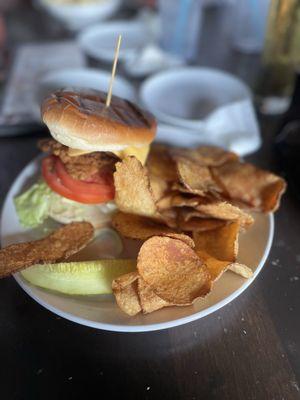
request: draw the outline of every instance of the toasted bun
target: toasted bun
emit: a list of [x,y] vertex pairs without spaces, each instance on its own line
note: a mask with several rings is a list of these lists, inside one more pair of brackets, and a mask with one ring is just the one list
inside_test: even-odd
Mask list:
[[43,102],[41,111],[43,120],[48,127],[52,136],[59,142],[71,148],[90,151],[118,151],[130,146],[141,147],[150,144],[155,137],[156,129],[156,122],[153,115],[130,102],[113,95],[109,108],[105,106],[106,97],[106,93],[92,90],[79,91],[64,89],[55,92],[47,97]]

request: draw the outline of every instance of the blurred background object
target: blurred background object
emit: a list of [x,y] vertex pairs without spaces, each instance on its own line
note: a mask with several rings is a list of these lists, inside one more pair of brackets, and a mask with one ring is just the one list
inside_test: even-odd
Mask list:
[[[103,71],[93,68],[77,68],[79,69],[73,68],[62,69],[51,71],[42,76],[39,82],[38,89],[36,96],[36,104],[38,108],[44,98],[59,87],[88,88],[98,90],[107,91],[108,89],[111,75],[109,71]],[[122,97],[133,102],[137,101],[135,89],[126,79],[120,76],[115,76],[113,89],[116,96]]]
[[252,101],[250,88],[234,76],[216,69],[196,67],[187,67],[165,71],[148,78],[142,85],[140,91],[140,97],[143,103],[158,119],[159,123],[168,124],[171,136],[172,127],[180,127],[182,138],[188,132],[194,135],[199,141],[217,143],[241,155],[246,155],[258,149],[261,143],[259,129]]
[[[21,132],[25,133],[33,129],[33,124],[40,126],[40,104],[37,104],[36,95],[39,88],[39,82],[48,72],[63,68],[70,67],[77,68],[85,65],[85,61],[83,56],[76,45],[73,41],[64,41],[62,42],[50,42],[39,44],[25,44],[17,48],[14,59],[14,63],[10,72],[5,91],[3,96],[0,117],[0,123],[4,126],[12,125],[15,129],[8,132]],[[16,130],[16,126],[20,127]]]
[[68,29],[74,30],[78,30],[98,21],[106,19],[110,17],[119,9],[122,0],[34,0],[36,5],[45,9],[50,14],[64,23]]
[[202,0],[159,0],[158,3],[160,22],[160,37],[159,41],[163,49],[171,54],[190,62],[197,60],[198,56],[199,42],[201,34],[202,22]]
[[123,19],[93,25],[88,28],[83,30],[78,37],[78,42],[82,50],[90,57],[100,62],[103,61],[109,63],[113,62],[114,54],[114,49],[116,37],[117,34],[121,34],[123,39],[122,42],[122,47],[120,50],[119,59],[123,61],[133,56],[144,48],[151,39],[147,24],[143,24],[139,19]]
[[234,0],[234,9],[233,18],[234,22],[233,39],[233,46],[238,50],[247,53],[259,53],[262,49],[264,44],[266,23],[269,6],[271,0]]
[[[262,106],[264,112],[270,98],[277,101],[289,101],[293,83],[294,69],[298,62],[299,53],[299,2],[295,0],[85,0],[21,0],[1,2],[0,32],[1,66],[3,80],[0,110],[0,135],[25,133],[40,125],[38,104],[45,93],[61,86],[78,86],[105,89],[113,57],[115,40],[118,34],[122,34],[123,40],[119,60],[115,93],[135,100],[136,93],[140,92],[140,100],[149,108],[156,104],[153,110],[166,131],[175,126],[184,134],[185,128],[199,140],[218,140],[219,144],[229,147],[236,142],[236,151],[245,154],[255,151],[260,145],[260,135],[254,105]],[[232,98],[237,83],[232,79],[230,84],[224,83],[225,71],[235,75],[239,84],[247,88],[247,95],[242,98]],[[204,67],[208,73],[203,77],[203,69],[197,72],[185,67],[190,65]],[[148,88],[156,79],[161,82],[157,90]],[[168,74],[176,77],[172,80],[166,79]],[[185,71],[183,76],[177,77],[181,70]],[[145,78],[150,79],[142,86]],[[166,70],[167,75],[159,75]]]
[[288,107],[293,88],[296,67],[299,67],[300,59],[300,2],[297,0],[272,0],[270,5],[268,21],[268,25],[262,59],[262,69],[257,89],[257,94],[260,98],[260,104],[262,112],[276,114],[285,111]]
[[283,115],[279,124],[278,132],[275,138],[275,142],[276,150],[280,165],[286,175],[290,187],[300,200],[300,165],[299,161],[300,147],[300,74],[298,70],[296,75],[295,84],[293,93],[289,108],[284,115]]

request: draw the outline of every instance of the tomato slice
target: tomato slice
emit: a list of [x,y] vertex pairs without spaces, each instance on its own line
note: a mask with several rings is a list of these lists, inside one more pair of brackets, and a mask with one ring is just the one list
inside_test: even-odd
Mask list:
[[[107,185],[98,185],[102,189],[93,187],[88,190],[80,185],[76,187],[75,182],[79,183],[69,176],[74,181],[70,186],[70,181],[68,181],[69,187],[64,184],[68,178],[64,174],[64,182],[60,177],[57,172],[57,157],[53,156],[49,156],[44,158],[42,162],[42,173],[43,177],[50,188],[54,191],[62,196],[74,201],[86,204],[98,204],[112,200],[114,197],[114,187]],[[85,184],[89,185],[91,184],[80,181],[78,182]],[[60,173],[62,174],[62,169],[60,169]],[[63,164],[62,166],[65,170]],[[68,173],[64,171],[66,174]]]
[[72,191],[77,193],[78,192],[99,196],[103,196],[103,193],[111,198],[115,197],[114,196],[114,186],[111,178],[110,181],[107,174],[103,174],[102,177],[99,173],[97,178],[97,182],[92,182],[94,181],[89,182],[76,179],[72,178],[68,173],[64,165],[60,159],[56,157],[55,165],[55,169],[58,176],[62,182],[64,186],[65,186]]

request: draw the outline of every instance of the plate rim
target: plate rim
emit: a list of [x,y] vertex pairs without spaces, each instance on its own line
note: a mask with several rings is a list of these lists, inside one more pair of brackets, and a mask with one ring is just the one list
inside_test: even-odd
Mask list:
[[[211,306],[187,316],[165,322],[154,323],[146,325],[125,325],[97,322],[86,319],[61,310],[43,300],[37,295],[33,293],[31,286],[25,283],[19,275],[18,273],[12,275],[24,292],[39,304],[48,310],[61,317],[81,325],[90,327],[101,330],[116,332],[136,333],[141,332],[146,332],[162,330],[171,328],[186,324],[202,318],[217,311],[232,301],[240,295],[251,285],[262,269],[267,259],[270,252],[274,236],[275,223],[274,222],[274,215],[270,212],[267,216],[269,225],[269,232],[266,247],[258,265],[257,266],[252,278],[247,279],[242,286],[237,289],[224,299]],[[17,181],[22,173],[30,164],[38,161],[41,156],[37,156],[28,163],[19,173],[12,183],[3,203],[1,212],[0,243],[3,236],[2,231],[3,229],[2,224],[4,211],[9,200],[10,195]]]

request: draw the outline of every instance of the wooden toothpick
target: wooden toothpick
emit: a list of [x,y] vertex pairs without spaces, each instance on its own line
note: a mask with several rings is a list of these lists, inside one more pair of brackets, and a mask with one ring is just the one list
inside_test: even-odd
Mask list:
[[117,44],[115,49],[114,60],[112,68],[111,78],[110,80],[109,89],[107,94],[106,103],[106,107],[109,107],[111,102],[112,94],[112,90],[116,69],[119,54],[120,44],[121,46],[122,35],[119,35],[118,37]]

